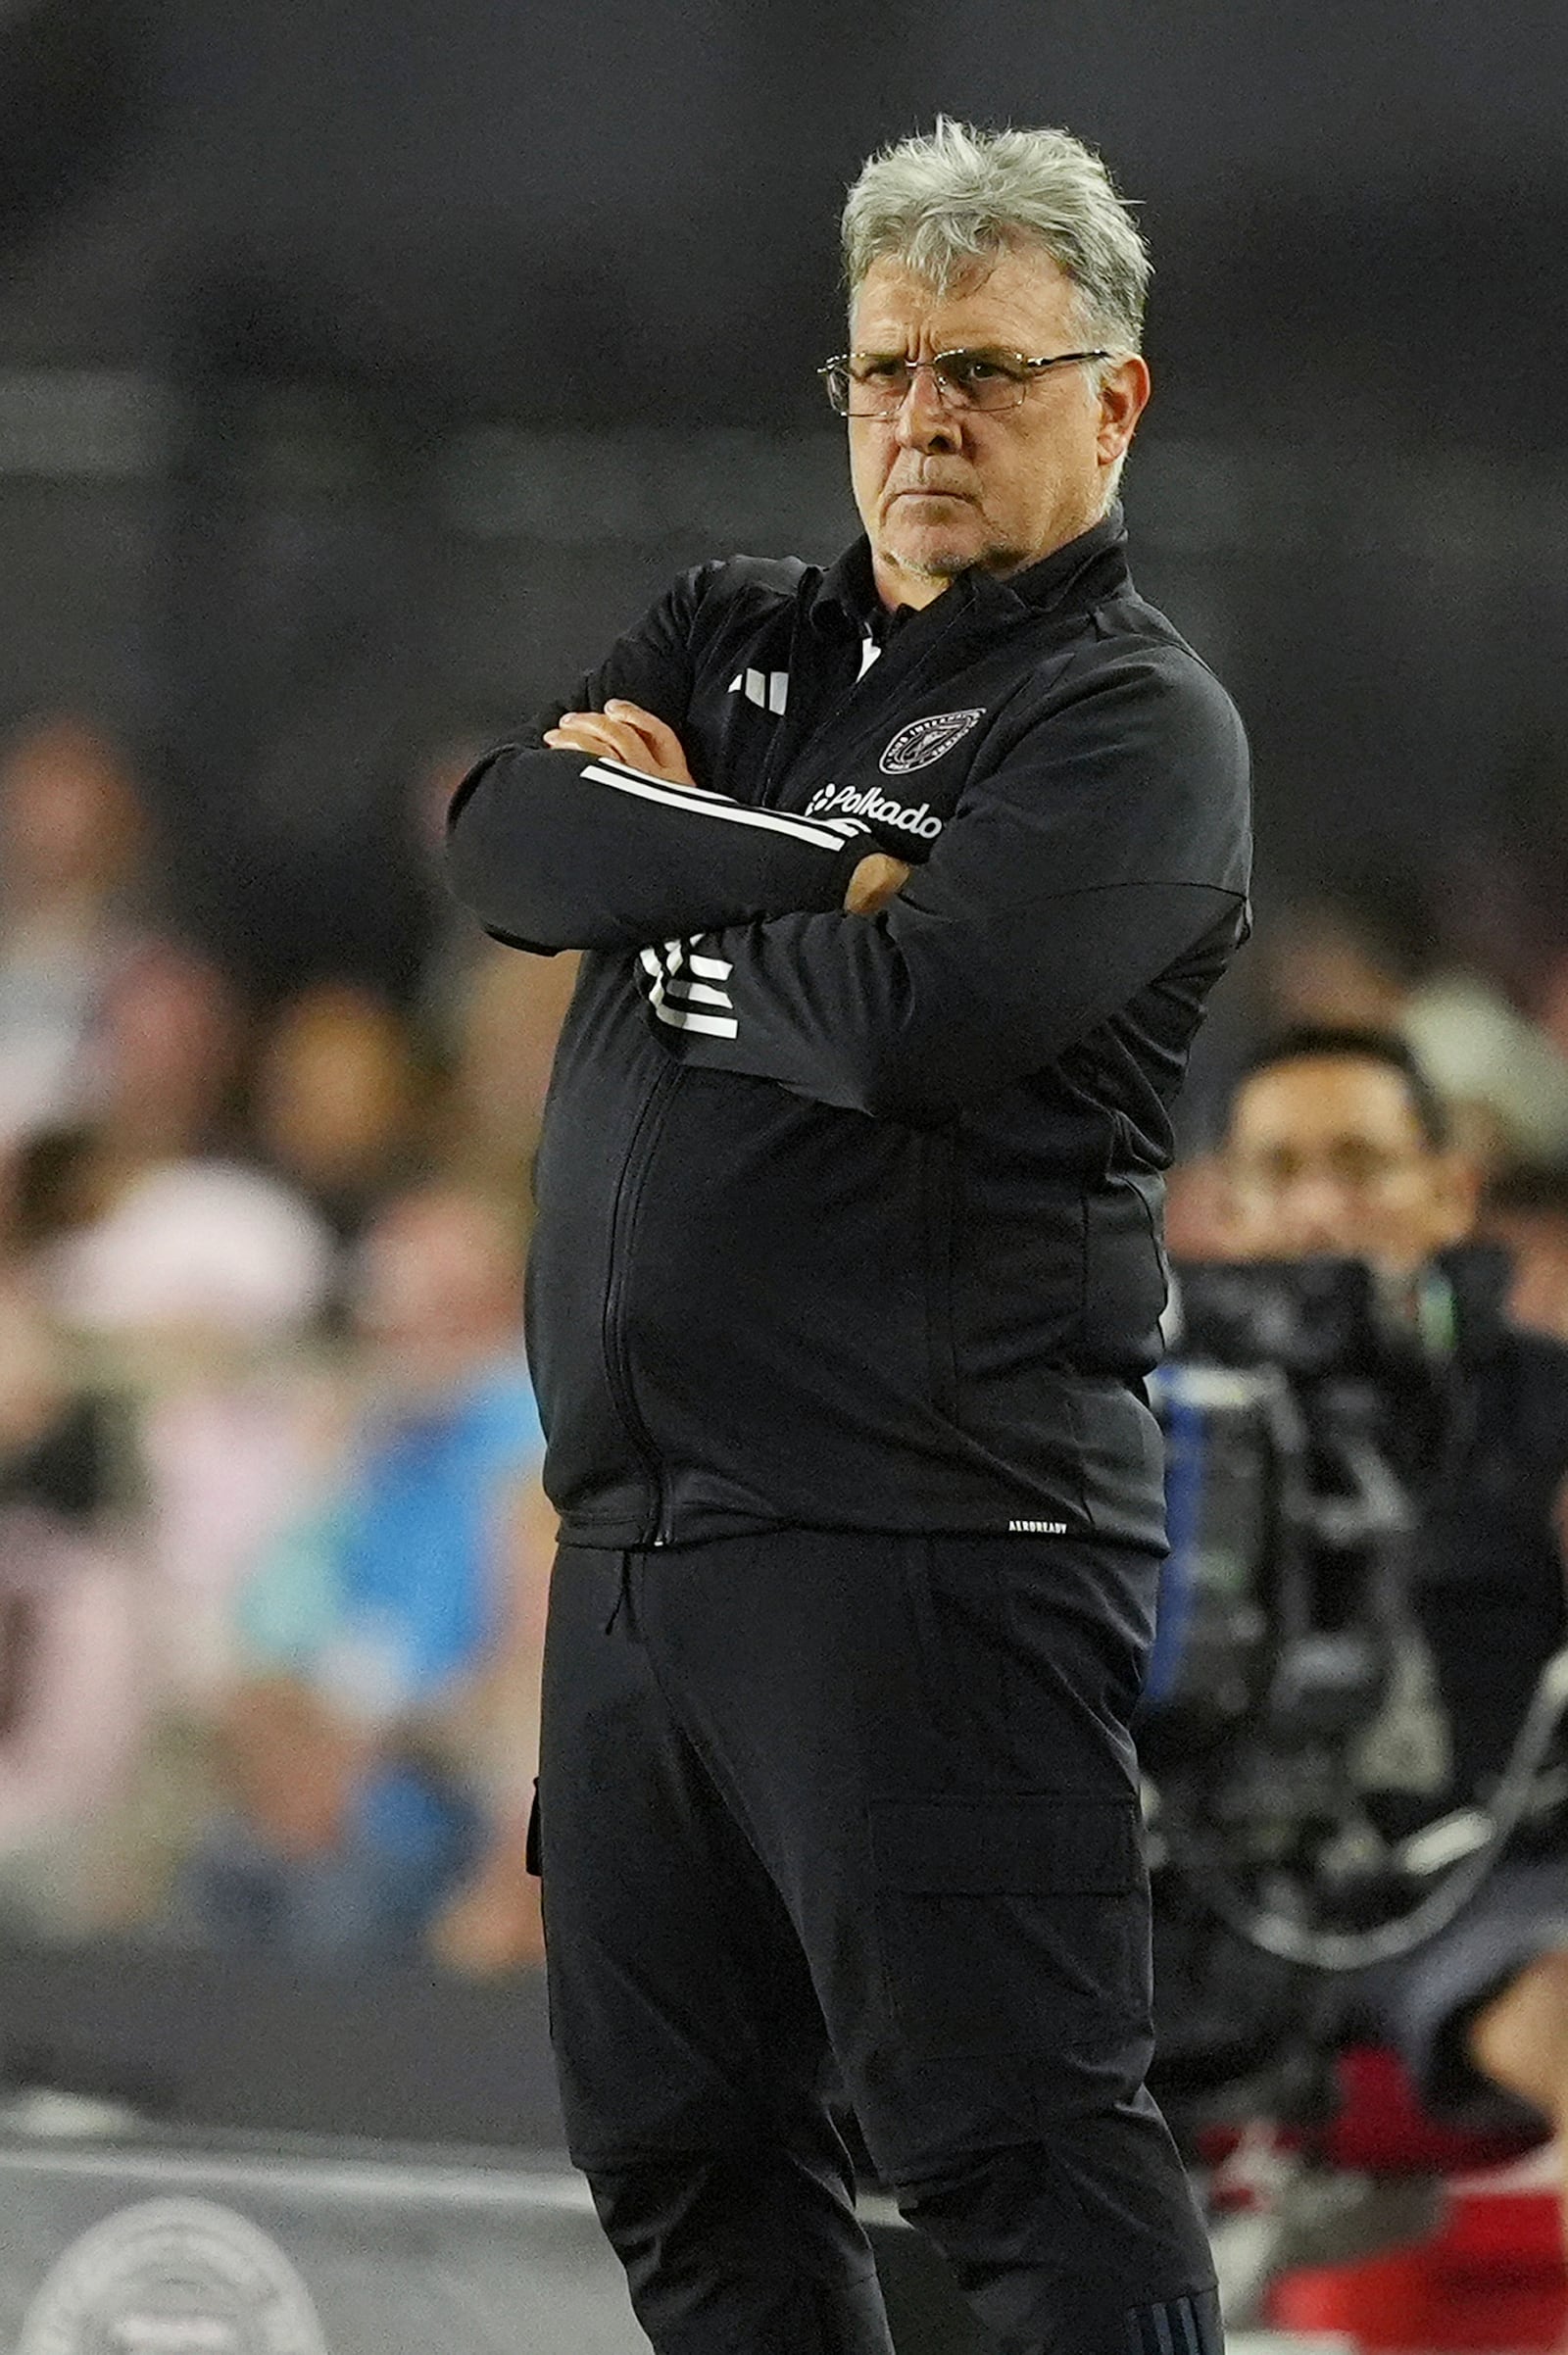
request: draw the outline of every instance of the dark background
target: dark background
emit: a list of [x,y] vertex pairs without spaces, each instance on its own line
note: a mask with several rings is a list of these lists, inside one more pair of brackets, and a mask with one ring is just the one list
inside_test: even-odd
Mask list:
[[400,831],[409,779],[438,745],[491,732],[572,672],[682,564],[734,547],[826,555],[853,529],[838,438],[810,371],[840,339],[834,217],[864,152],[945,111],[980,122],[1060,122],[1102,146],[1151,236],[1157,270],[1148,336],[1157,394],[1126,483],[1138,574],[1232,685],[1258,751],[1261,898],[1355,868],[1413,873],[1461,900],[1481,856],[1554,873],[1565,820],[1568,11],[1543,0],[1492,12],[1446,0],[1320,0],[1300,11],[1258,0],[774,6],[302,0],[12,0],[0,9],[0,719],[67,705],[131,732],[178,844],[177,888],[214,940],[265,981],[336,964],[396,980],[411,938]]

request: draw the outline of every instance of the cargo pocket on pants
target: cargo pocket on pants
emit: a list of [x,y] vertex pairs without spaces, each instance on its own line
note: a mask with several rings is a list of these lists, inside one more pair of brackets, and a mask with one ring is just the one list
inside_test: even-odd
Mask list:
[[1054,1794],[882,1802],[871,1809],[872,1860],[880,1960],[895,2018],[910,2053],[921,2057],[1070,2049],[1085,2058],[1113,2049],[1147,2025],[1150,2003],[1148,1895],[1136,1800]]

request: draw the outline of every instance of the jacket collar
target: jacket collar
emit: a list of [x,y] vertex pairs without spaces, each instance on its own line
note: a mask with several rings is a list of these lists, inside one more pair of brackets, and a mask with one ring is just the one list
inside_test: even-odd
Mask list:
[[[1044,612],[1065,601],[1076,588],[1081,599],[1108,594],[1127,583],[1126,527],[1119,501],[1099,523],[1031,566],[1001,580],[976,568],[959,575],[936,604],[954,599],[983,614],[994,613],[999,620],[1031,612]],[[880,638],[921,609],[900,608],[890,614],[876,590],[868,540],[862,533],[820,577],[809,602],[810,618],[819,627],[842,629],[846,621]]]

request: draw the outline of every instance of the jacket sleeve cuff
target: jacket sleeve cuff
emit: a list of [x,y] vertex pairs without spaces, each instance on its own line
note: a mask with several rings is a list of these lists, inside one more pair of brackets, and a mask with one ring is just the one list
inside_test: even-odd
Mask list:
[[816,896],[802,904],[801,912],[829,912],[843,909],[852,878],[861,860],[876,852],[878,845],[869,829],[862,829],[846,839],[844,850],[837,857],[820,860]]

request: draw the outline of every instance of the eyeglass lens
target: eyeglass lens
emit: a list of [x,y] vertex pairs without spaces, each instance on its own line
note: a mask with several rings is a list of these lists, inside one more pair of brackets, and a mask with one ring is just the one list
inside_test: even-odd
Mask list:
[[1028,373],[1016,362],[995,352],[955,350],[918,363],[899,356],[860,356],[833,365],[825,373],[832,406],[847,415],[888,415],[903,406],[915,375],[922,368],[930,371],[948,407],[993,410],[1009,408],[1021,400]]

